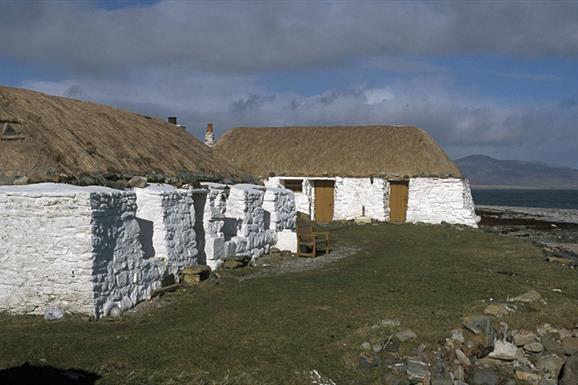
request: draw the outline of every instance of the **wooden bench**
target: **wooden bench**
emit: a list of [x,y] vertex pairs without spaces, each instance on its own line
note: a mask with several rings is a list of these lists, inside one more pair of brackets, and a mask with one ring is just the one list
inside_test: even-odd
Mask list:
[[317,257],[318,251],[324,250],[325,254],[329,254],[329,244],[330,236],[329,232],[320,232],[315,230],[315,224],[310,220],[308,216],[302,213],[298,213],[296,226],[297,232],[297,257]]

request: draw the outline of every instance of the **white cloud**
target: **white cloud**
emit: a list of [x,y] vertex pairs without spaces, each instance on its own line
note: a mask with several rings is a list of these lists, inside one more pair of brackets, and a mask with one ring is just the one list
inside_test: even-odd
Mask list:
[[578,107],[540,106],[510,107],[479,99],[472,99],[455,92],[445,82],[420,79],[393,82],[390,86],[379,88],[364,87],[345,90],[329,90],[313,95],[271,91],[258,84],[257,79],[251,76],[211,77],[181,73],[177,75],[174,71],[148,71],[130,80],[115,80],[99,81],[78,78],[57,82],[28,82],[25,87],[60,95],[67,95],[115,105],[146,114],[162,117],[176,115],[195,135],[200,136],[209,121],[215,123],[218,135],[233,126],[334,125],[374,124],[409,124],[424,128],[454,156],[481,151],[504,157],[518,156],[523,159],[539,159],[572,165],[576,160],[575,149],[578,145],[578,139],[575,134]]
[[364,95],[366,99],[366,103],[370,105],[380,104],[386,101],[391,101],[395,98],[394,94],[391,89],[392,88],[386,87],[388,88],[382,88],[368,89],[364,90]]

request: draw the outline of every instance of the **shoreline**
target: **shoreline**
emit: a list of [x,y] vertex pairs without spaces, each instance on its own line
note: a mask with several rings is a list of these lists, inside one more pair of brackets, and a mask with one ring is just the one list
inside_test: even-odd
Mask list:
[[503,218],[516,219],[531,219],[545,222],[578,224],[578,209],[545,208],[526,207],[516,206],[504,206],[482,205],[475,205],[476,212],[498,215]]
[[476,212],[481,218],[479,225],[480,230],[490,233],[505,235],[532,241],[542,246],[546,254],[569,261],[568,265],[578,265],[578,210],[572,209],[541,208],[506,206],[499,206],[475,205]]

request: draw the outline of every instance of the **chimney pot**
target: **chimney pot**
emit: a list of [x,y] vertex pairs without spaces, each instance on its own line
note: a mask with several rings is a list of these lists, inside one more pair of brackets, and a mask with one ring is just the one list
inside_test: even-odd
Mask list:
[[214,138],[213,125],[212,123],[208,123],[207,128],[205,135],[205,144],[209,146],[213,146],[214,142]]

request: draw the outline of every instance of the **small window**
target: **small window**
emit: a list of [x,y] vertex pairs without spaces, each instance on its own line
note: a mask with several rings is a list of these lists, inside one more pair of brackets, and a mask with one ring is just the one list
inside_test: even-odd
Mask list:
[[286,179],[281,181],[284,187],[294,192],[302,192],[303,190],[303,181],[300,179]]
[[5,140],[23,140],[25,137],[21,133],[17,126],[14,122],[0,121],[0,139]]

